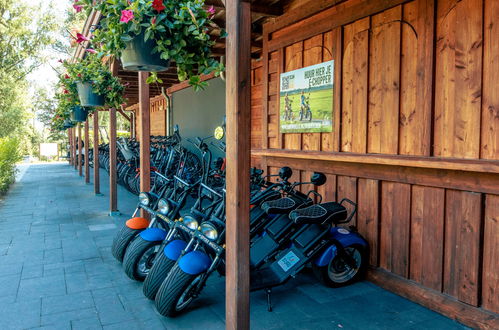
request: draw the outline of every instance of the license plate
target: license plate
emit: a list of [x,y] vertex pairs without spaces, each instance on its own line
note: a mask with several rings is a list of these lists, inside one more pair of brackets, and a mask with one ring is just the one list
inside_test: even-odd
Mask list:
[[298,256],[295,255],[293,251],[290,251],[283,257],[278,261],[278,265],[286,272],[294,266],[300,260]]

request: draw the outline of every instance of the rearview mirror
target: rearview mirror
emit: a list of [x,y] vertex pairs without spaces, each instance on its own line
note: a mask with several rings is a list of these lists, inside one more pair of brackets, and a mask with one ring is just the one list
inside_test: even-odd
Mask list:
[[314,172],[312,176],[311,177],[311,181],[313,185],[319,186],[323,185],[326,181],[327,180],[326,176],[322,173],[318,172]]
[[225,130],[223,126],[219,126],[215,128],[214,134],[214,138],[218,140],[220,140],[224,138],[225,134]]
[[289,167],[282,167],[279,171],[279,176],[282,180],[287,181],[292,175],[292,169]]

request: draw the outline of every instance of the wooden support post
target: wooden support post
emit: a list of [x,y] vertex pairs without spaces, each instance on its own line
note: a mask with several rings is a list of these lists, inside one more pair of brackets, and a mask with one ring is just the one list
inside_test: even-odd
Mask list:
[[83,175],[82,170],[82,132],[81,123],[78,123],[78,142],[77,140],[78,146],[78,158],[77,163],[79,176],[81,176]]
[[117,155],[116,134],[117,136],[116,127],[116,108],[109,108],[109,146],[110,160],[109,169],[110,199],[110,214],[111,216],[119,214],[117,206]]
[[77,168],[78,161],[77,156],[77,126],[75,126],[71,129],[73,129],[73,164],[76,171]]
[[251,83],[250,78],[251,58],[251,16],[250,3],[240,0],[226,0],[226,28],[230,31],[226,45],[227,72],[226,87],[227,146],[226,199],[227,206],[226,213],[227,232],[226,237],[226,328],[242,330],[249,329],[249,276],[250,272],[249,263],[249,213],[250,133],[250,122],[251,114],[250,93]]
[[72,160],[73,162],[72,155],[72,130],[70,127],[67,131],[68,133],[68,137],[69,151],[69,155],[68,160],[70,165],[72,165]]
[[96,195],[100,195],[100,183],[99,160],[99,128],[98,115],[98,111],[94,111],[93,116],[93,155],[94,177],[94,191]]
[[[149,85],[146,83],[149,73],[145,72],[139,72],[138,76],[139,82],[139,114],[141,119],[139,128],[140,136],[140,190],[147,193],[150,189],[150,100]],[[145,217],[148,215],[141,210],[141,216]]]
[[85,153],[84,157],[85,161],[85,181],[86,183],[90,183],[89,163],[89,121],[88,116],[86,122],[85,120],[85,125],[84,130],[85,128],[84,135],[84,147]]

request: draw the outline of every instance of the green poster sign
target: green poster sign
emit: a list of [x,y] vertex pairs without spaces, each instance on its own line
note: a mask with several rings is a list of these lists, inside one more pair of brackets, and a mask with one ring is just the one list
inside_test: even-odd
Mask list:
[[332,132],[334,77],[334,60],[284,73],[280,74],[280,129],[281,133],[324,132]]

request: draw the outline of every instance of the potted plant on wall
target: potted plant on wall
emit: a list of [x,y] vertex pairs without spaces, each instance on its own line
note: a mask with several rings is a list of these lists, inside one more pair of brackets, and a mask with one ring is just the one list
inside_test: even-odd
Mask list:
[[[85,0],[77,0],[76,5],[86,7],[88,12],[93,9],[101,12],[102,18],[93,35],[93,44],[98,46],[105,52],[121,58],[124,70],[157,72],[166,70],[172,60],[176,63],[178,77],[180,81],[188,80],[195,88],[203,87],[206,83],[201,82],[200,75],[215,72],[216,76],[224,69],[223,65],[213,58],[211,54],[211,48],[214,42],[208,33],[209,26],[216,26],[212,19],[214,12],[213,7],[205,9],[203,0],[137,0],[133,1],[123,0],[109,0],[105,1]],[[148,82],[158,80],[157,75],[152,74]]]
[[84,58],[72,63],[64,63],[71,84],[76,87],[77,92],[79,99],[81,105],[85,107],[97,107],[107,105],[111,107],[119,107],[124,101],[123,97],[124,87],[118,78],[113,76],[103,58],[102,54],[93,53],[89,53]]

